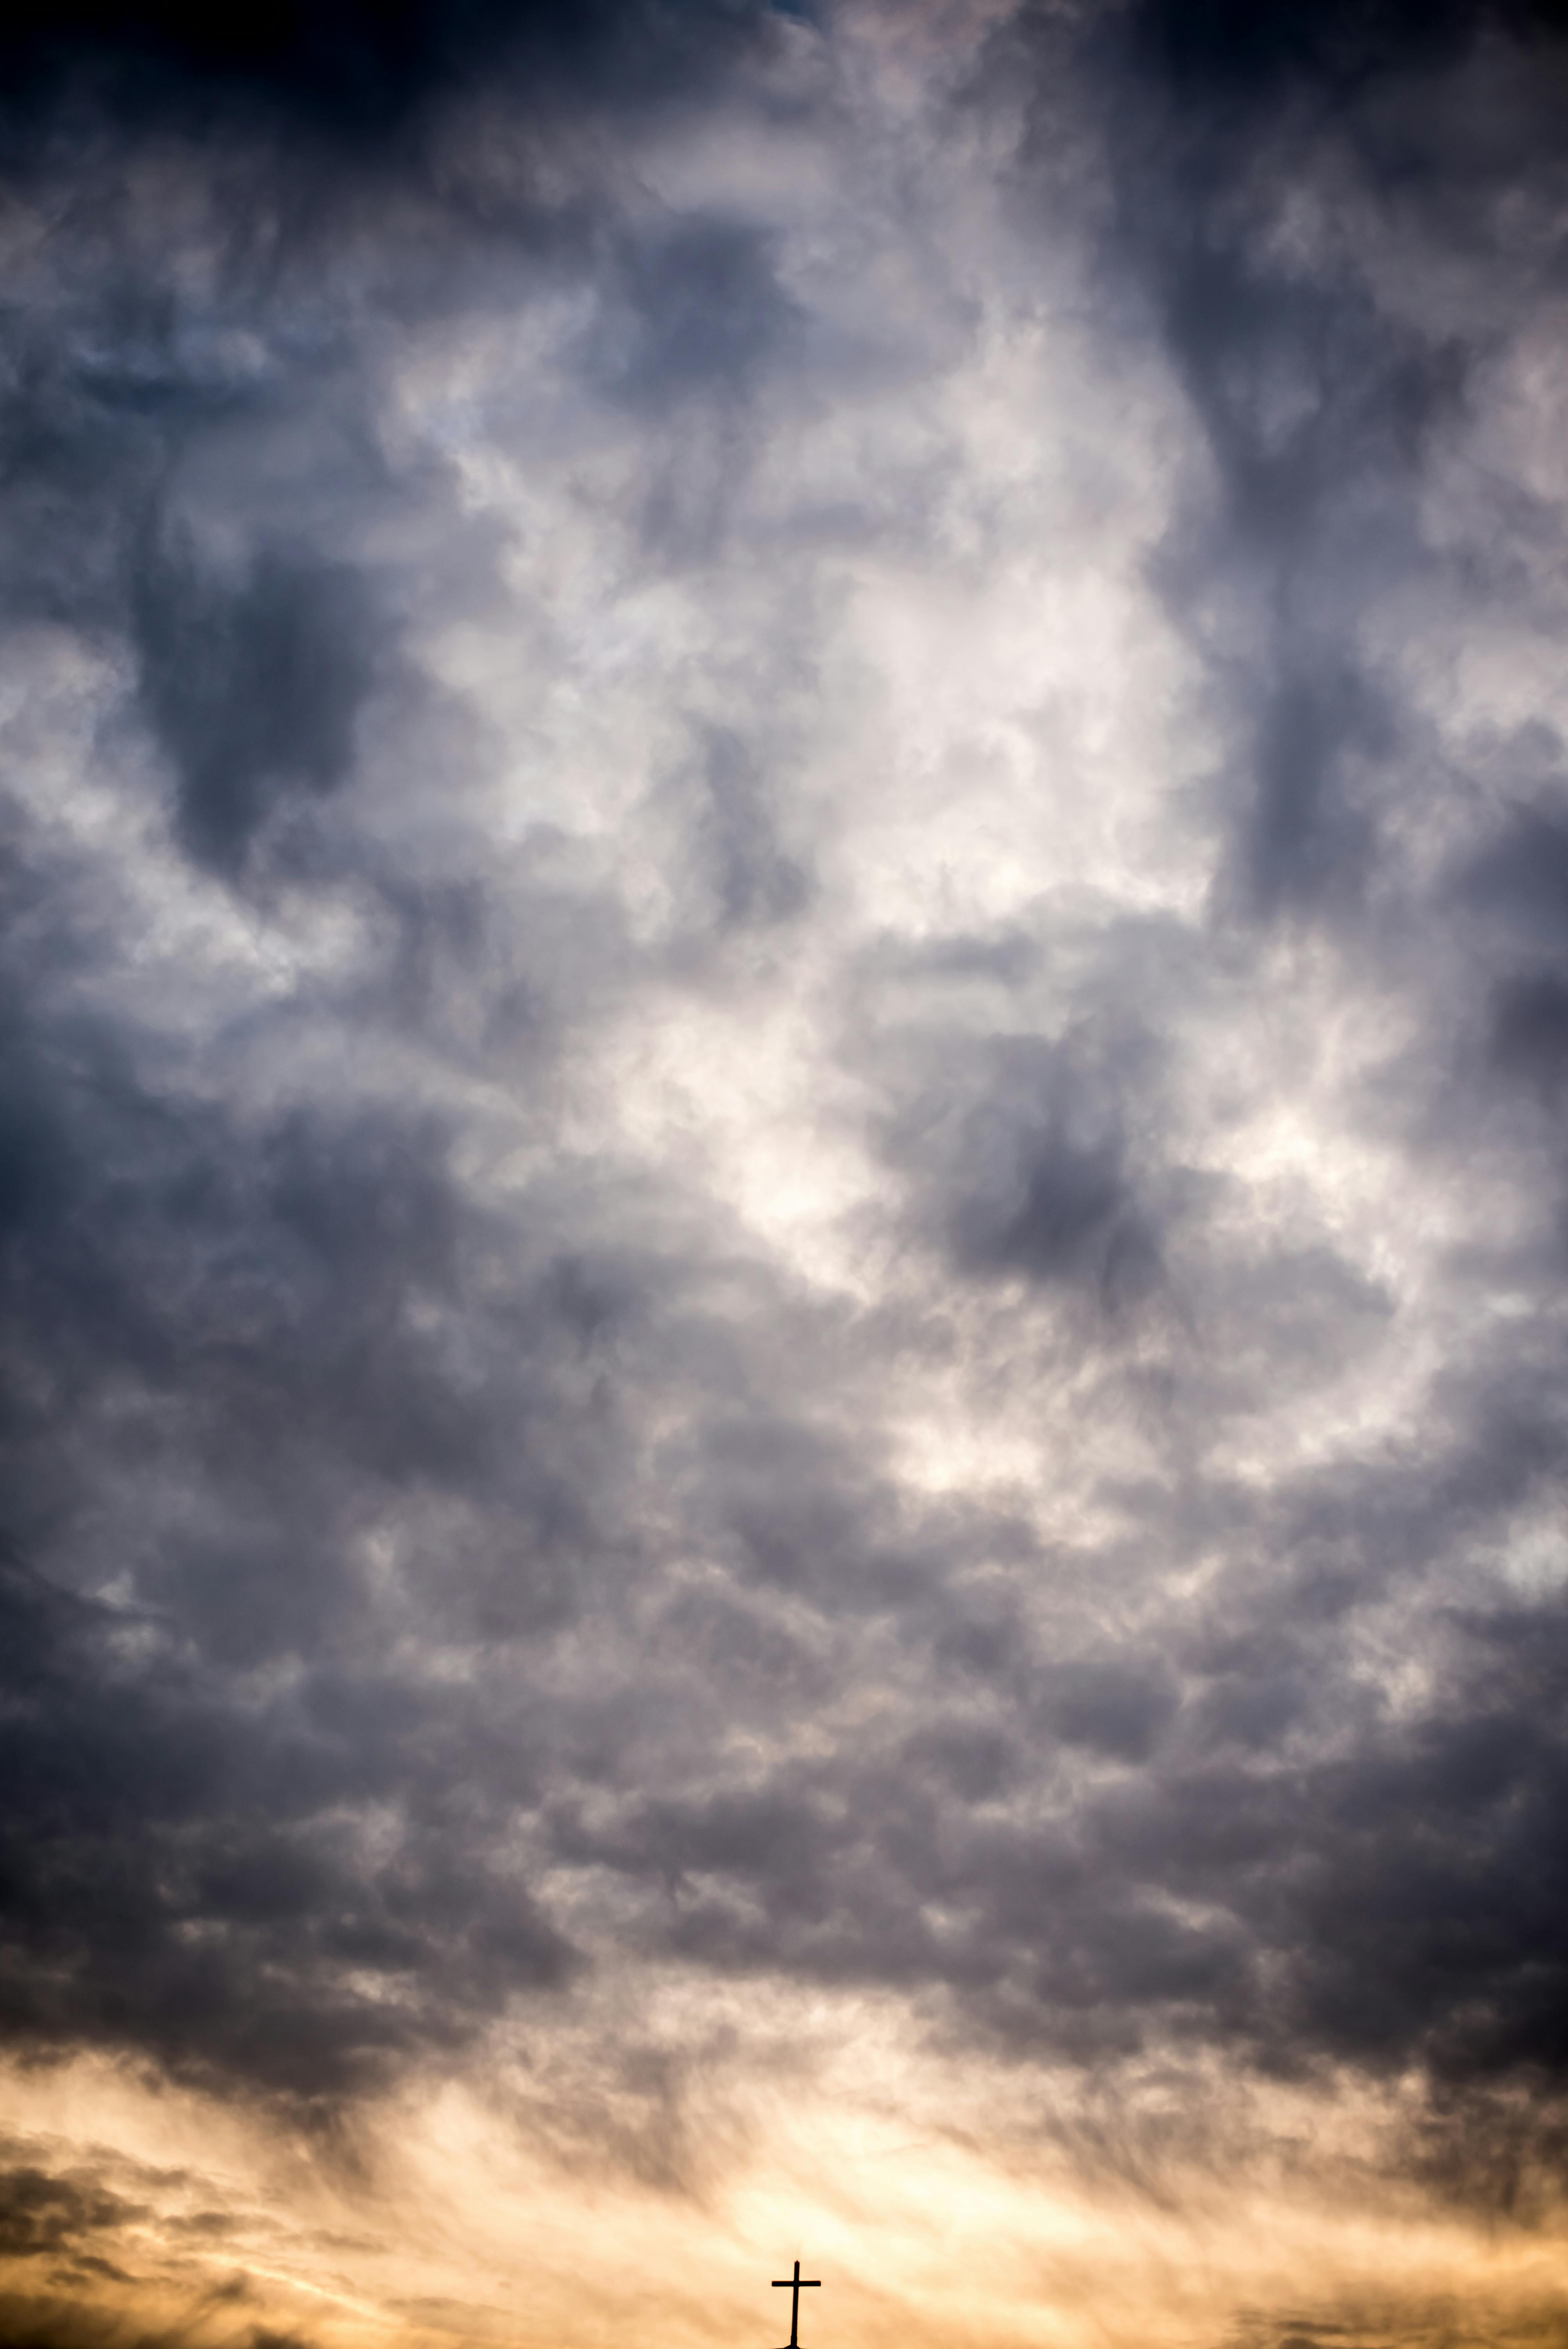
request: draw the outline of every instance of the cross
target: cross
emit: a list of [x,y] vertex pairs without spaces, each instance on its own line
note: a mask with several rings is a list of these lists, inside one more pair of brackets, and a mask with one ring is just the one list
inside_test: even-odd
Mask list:
[[799,2259],[794,2263],[792,2279],[773,2280],[773,2288],[789,2288],[792,2292],[790,2340],[787,2349],[799,2349],[798,2338],[799,2296],[800,2289],[820,2287],[820,2280],[804,2280],[800,2277]]

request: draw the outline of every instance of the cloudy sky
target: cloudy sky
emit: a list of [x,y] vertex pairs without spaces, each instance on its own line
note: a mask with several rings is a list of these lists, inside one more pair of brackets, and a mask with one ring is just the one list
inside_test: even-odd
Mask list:
[[5,2349],[777,2349],[799,2255],[806,2349],[1346,2349],[1568,2342],[1568,21],[1528,0],[229,0],[187,26],[173,0],[32,0],[0,33],[0,2329]]

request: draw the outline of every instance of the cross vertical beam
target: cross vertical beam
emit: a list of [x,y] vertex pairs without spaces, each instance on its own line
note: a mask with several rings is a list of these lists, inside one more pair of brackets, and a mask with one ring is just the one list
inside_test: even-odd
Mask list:
[[772,2288],[789,2288],[792,2292],[790,2340],[787,2349],[799,2349],[798,2337],[799,2295],[801,2289],[820,2288],[820,2280],[802,2279],[800,2275],[800,2263],[798,2258],[794,2262],[792,2279],[774,2279]]

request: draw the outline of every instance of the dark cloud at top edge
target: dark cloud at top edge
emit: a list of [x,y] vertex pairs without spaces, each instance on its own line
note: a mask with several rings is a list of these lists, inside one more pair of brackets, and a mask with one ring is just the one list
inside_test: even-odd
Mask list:
[[413,138],[443,99],[503,84],[534,111],[587,102],[640,109],[696,89],[745,50],[774,13],[753,0],[242,0],[225,10],[188,10],[172,0],[69,0],[60,8],[21,0],[0,29],[0,156],[16,169],[42,152],[61,119],[105,119],[119,128],[206,132],[240,123],[341,154],[385,157]]
[[1282,0],[1263,7],[1250,0],[1141,0],[1130,17],[1134,53],[1144,68],[1162,78],[1183,101],[1231,106],[1240,112],[1277,99],[1297,87],[1310,87],[1330,100],[1348,95],[1384,77],[1450,62],[1488,23],[1530,41],[1568,37],[1568,10],[1560,0]]

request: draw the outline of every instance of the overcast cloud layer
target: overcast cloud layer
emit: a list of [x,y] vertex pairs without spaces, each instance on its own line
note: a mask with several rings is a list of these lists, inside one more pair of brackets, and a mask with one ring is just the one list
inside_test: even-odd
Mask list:
[[[1549,2225],[1568,2057],[1568,1319],[1567,47],[1550,12],[1406,5],[755,8],[737,3],[229,12],[214,28],[88,0],[5,33],[4,375],[0,381],[0,1371],[4,1397],[0,2015],[19,2055],[94,2051],[296,2124],[590,2027],[603,2143],[639,2098],[634,2163],[679,2184],[681,2052],[636,2070],[655,1984],[762,2016],[809,1994],[893,2002],[903,2040],[990,2080],[1053,2066],[1117,2105],[1331,2081],[1408,2100],[1384,2164],[1483,2210]],[[33,2274],[131,2204],[101,2178],[16,2161],[0,2250]]]

